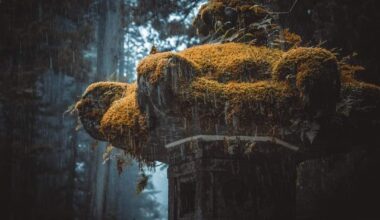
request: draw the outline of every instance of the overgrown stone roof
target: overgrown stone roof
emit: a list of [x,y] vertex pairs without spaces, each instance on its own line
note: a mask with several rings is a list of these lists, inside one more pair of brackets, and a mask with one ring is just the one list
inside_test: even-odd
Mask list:
[[[234,42],[236,43],[211,43],[193,47],[180,52],[166,52],[149,55],[141,61],[137,69],[138,73],[137,84],[129,84],[109,82],[102,82],[91,85],[77,104],[80,118],[85,128],[94,138],[107,141],[118,147],[124,148],[129,153],[137,158],[152,160],[165,157],[153,154],[165,154],[164,144],[177,139],[199,134],[258,135],[273,136],[301,146],[306,150],[314,146],[322,146],[326,148],[333,145],[341,146],[347,143],[373,142],[374,131],[380,127],[380,86],[358,81],[355,76],[362,68],[339,61],[334,53],[326,49],[315,47],[302,47],[292,44],[291,49],[285,48],[281,50],[258,44]],[[205,20],[207,10],[218,10],[212,14],[217,17],[219,8],[234,7],[235,1],[212,1],[208,5],[203,6],[197,19]],[[251,6],[247,8],[257,13],[267,13],[266,9]],[[243,6],[235,6],[236,11],[241,11]]]

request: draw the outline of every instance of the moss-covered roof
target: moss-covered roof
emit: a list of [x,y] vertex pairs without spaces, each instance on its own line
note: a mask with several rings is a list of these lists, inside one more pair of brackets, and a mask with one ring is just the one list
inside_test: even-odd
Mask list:
[[[177,53],[171,52],[151,54],[141,61],[138,67],[138,85],[134,84],[103,82],[90,85],[77,105],[82,123],[88,132],[95,138],[108,141],[126,150],[137,157],[141,156],[149,145],[149,137],[158,130],[157,126],[165,126],[172,130],[166,122],[166,117],[176,117],[183,118],[183,124],[177,125],[176,129],[184,130],[183,135],[194,133],[205,133],[252,134],[256,133],[291,138],[296,143],[302,136],[314,130],[313,125],[322,121],[328,124],[331,117],[338,117],[345,122],[343,124],[358,122],[356,129],[361,129],[365,125],[378,126],[380,119],[380,87],[375,85],[358,81],[355,74],[363,68],[339,62],[333,53],[325,49],[297,47],[286,52],[278,50],[238,43],[228,43],[224,44],[209,44],[193,47]],[[163,118],[164,124],[155,123],[159,118]],[[152,140],[160,144],[165,144],[157,140]],[[197,126],[196,130],[190,126]]]
[[[198,77],[204,77],[210,80],[214,80],[220,83],[235,82],[255,82],[263,80],[268,80],[280,82],[285,82],[290,86],[294,88],[294,92],[300,96],[304,105],[311,109],[323,111],[330,111],[334,108],[337,101],[340,89],[340,76],[338,68],[338,62],[334,54],[322,48],[305,48],[301,47],[290,50],[286,52],[280,50],[254,46],[240,43],[227,43],[223,44],[210,44],[193,47],[178,53],[162,53],[151,55],[141,61],[138,68],[139,77],[147,78],[150,84],[154,85],[163,80],[165,74],[168,73],[166,66],[169,59],[177,58],[183,63],[189,63]],[[177,65],[176,62],[170,64]]]

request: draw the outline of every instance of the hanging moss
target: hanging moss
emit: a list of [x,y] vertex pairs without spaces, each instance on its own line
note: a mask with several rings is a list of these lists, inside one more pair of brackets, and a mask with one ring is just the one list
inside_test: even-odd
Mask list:
[[[210,129],[214,129],[215,123],[221,122],[237,131],[238,129],[249,130],[253,129],[251,124],[254,123],[263,129],[268,131],[273,126],[286,124],[292,116],[296,116],[295,112],[296,108],[295,103],[297,99],[297,94],[293,93],[292,90],[286,83],[269,81],[260,81],[253,83],[239,83],[235,82],[221,83],[211,80],[205,77],[195,79],[188,90],[191,98],[190,105],[198,107],[201,126],[206,130],[211,125]],[[182,113],[186,112],[185,109]]]
[[118,100],[113,102],[109,109],[105,113],[102,118],[100,125],[100,130],[107,140],[115,145],[120,146],[124,146],[127,151],[133,155],[141,155],[142,148],[141,143],[147,140],[147,134],[146,121],[145,117],[141,112],[138,106],[136,96],[136,84],[129,84],[125,90],[124,97]]

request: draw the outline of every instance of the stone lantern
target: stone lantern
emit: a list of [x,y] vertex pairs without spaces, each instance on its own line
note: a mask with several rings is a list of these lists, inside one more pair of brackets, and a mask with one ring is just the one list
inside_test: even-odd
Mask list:
[[[342,151],[352,146],[373,145],[377,140],[373,138],[380,125],[380,87],[359,81],[355,77],[356,68],[338,61],[334,53],[322,48],[298,46],[300,39],[287,32],[285,37],[278,36],[274,25],[269,24],[272,29],[265,36],[260,28],[268,22],[269,11],[259,6],[249,4],[245,1],[212,1],[202,7],[194,23],[200,32],[210,36],[210,43],[193,47],[180,52],[165,52],[152,54],[143,59],[137,68],[138,78],[135,84],[101,82],[90,85],[76,106],[84,128],[96,139],[109,142],[116,147],[123,149],[137,160],[146,163],[161,161],[169,164],[168,174],[169,182],[169,219],[295,219],[296,165],[301,161],[320,157]],[[280,41],[287,47],[274,47]]]

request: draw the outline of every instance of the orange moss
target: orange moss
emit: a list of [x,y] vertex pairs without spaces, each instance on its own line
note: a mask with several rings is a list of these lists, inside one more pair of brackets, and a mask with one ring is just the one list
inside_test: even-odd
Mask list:
[[[323,117],[334,115],[359,115],[360,120],[365,117],[380,118],[380,86],[360,82],[355,79],[357,72],[363,71],[362,67],[338,63],[335,55],[326,49],[297,47],[301,44],[301,37],[290,32],[286,28],[283,32],[283,39],[277,39],[277,35],[273,34],[273,45],[279,43],[287,49],[294,48],[287,52],[267,47],[260,47],[239,43],[211,44],[196,46],[177,53],[171,52],[155,53],[155,50],[140,62],[137,69],[140,88],[133,84],[103,82],[90,85],[81,99],[76,105],[85,128],[95,138],[109,141],[114,145],[125,149],[128,153],[136,158],[141,158],[148,146],[144,146],[148,140],[150,131],[147,125],[148,118],[140,109],[146,107],[146,113],[155,117],[176,116],[183,117],[186,124],[195,125],[198,133],[198,123],[202,131],[217,133],[219,125],[229,133],[253,134],[253,129],[260,127],[262,133],[268,134],[278,128],[290,134],[297,134],[305,129],[303,123]],[[214,40],[227,35],[218,34],[216,29],[226,32],[233,29],[236,41],[240,40],[239,32],[245,35],[251,35],[252,39],[258,40],[261,34],[265,34],[265,44],[268,39],[267,27],[276,31],[276,25],[269,23],[265,28],[261,27],[266,21],[260,23],[269,13],[266,9],[257,5],[253,1],[225,0],[210,0],[208,4],[203,5],[196,19],[197,25],[204,33],[211,33]],[[230,21],[231,26],[219,28],[217,21]],[[225,13],[225,7],[232,7],[229,18]],[[151,112],[150,105],[155,108]],[[137,93],[141,106],[138,104]],[[153,122],[148,124],[156,126]]]
[[193,97],[198,98],[204,98],[204,94],[208,93],[213,94],[218,94],[218,98],[225,98],[239,102],[249,102],[256,103],[264,101],[266,99],[278,98],[280,99],[285,97],[291,94],[290,87],[286,83],[269,81],[260,81],[253,83],[236,83],[238,82],[221,83],[211,80],[206,77],[197,78],[192,84],[190,88],[192,92]]
[[89,106],[92,108],[86,111],[86,117],[96,118],[96,121],[100,121],[100,118],[112,103],[116,100],[121,98],[127,88],[127,83],[111,82],[98,82],[92,84],[88,86],[83,95],[81,100],[76,103],[75,108],[76,109],[80,110]]
[[290,29],[284,29],[282,33],[282,40],[281,38],[279,39],[278,40],[281,46],[286,50],[298,47],[301,45],[302,39],[298,34],[293,33],[288,30]]
[[107,111],[103,116],[100,125],[100,129],[109,142],[116,144],[114,145],[124,146],[128,151],[134,155],[140,154],[142,149],[141,144],[147,137],[147,133],[146,120],[145,115],[141,113],[140,109],[137,103],[136,95],[136,91],[137,87],[136,84],[130,84],[125,91],[124,97],[112,103],[111,107]]
[[84,96],[96,90],[99,90],[99,94],[100,93],[107,95],[111,94],[114,96],[116,95],[120,97],[125,91],[125,88],[126,90],[128,84],[127,83],[117,82],[97,82],[88,86],[85,91],[83,95]]
[[239,126],[235,127],[235,133],[239,128],[246,129],[252,129],[252,123],[268,128],[268,129],[275,124],[282,124],[287,122],[291,116],[295,116],[293,109],[290,107],[297,99],[297,95],[293,93],[291,89],[285,82],[261,81],[253,83],[239,83],[235,82],[221,83],[211,80],[206,77],[200,77],[193,81],[189,89],[190,97],[192,97],[191,106],[198,106],[199,112],[200,122],[203,127],[214,126],[217,121],[225,121],[228,125],[239,124]]
[[371,90],[375,93],[379,93],[380,89],[380,86],[373,84],[364,82],[357,80],[357,75],[363,72],[365,69],[364,67],[357,65],[352,65],[344,63],[340,63],[341,77],[342,84],[346,87],[351,87],[351,89],[360,89]]
[[198,46],[182,51],[180,54],[184,57],[192,61],[200,66],[201,73],[206,74],[212,74],[211,77],[219,81],[224,81],[223,78],[227,77],[231,80],[239,80],[248,78],[254,80],[259,74],[269,74],[271,71],[271,63],[280,58],[282,54],[281,51],[264,47],[256,47],[245,44],[237,43],[227,43],[225,44],[211,44]]
[[[282,58],[274,65],[273,77],[278,80],[284,80],[290,75],[297,75],[298,69],[301,65],[308,64],[312,65],[312,66],[316,67],[316,64],[321,64],[322,66],[327,64],[331,62],[333,63],[337,63],[337,60],[334,54],[329,51],[325,49],[319,48],[313,48],[299,47],[301,48],[296,48],[289,51],[283,54]],[[318,74],[324,74],[322,73],[318,73],[322,71],[315,69],[311,72]]]
[[207,75],[211,78],[221,81],[228,81],[232,80],[239,81],[256,81],[260,79],[269,78],[272,69],[272,63],[280,58],[283,53],[279,50],[271,49],[264,47],[256,47],[245,44],[237,43],[227,43],[225,44],[208,44],[190,48],[176,54],[170,54],[164,53],[151,55],[141,61],[137,69],[139,76],[149,76],[152,82],[156,82],[162,73],[162,66],[157,64],[161,63],[163,66],[168,62],[164,62],[171,57],[177,56],[179,59],[183,59],[192,64],[195,70],[199,71],[201,75]]
[[79,116],[85,129],[89,132],[89,134],[98,139],[105,140],[105,138],[99,130],[100,122],[104,114],[115,100],[122,98],[127,88],[127,83],[109,82],[99,82],[90,85],[86,90],[83,95],[81,99],[76,103],[75,108],[79,111]]
[[356,78],[358,73],[362,73],[365,69],[364,67],[357,65],[351,65],[344,63],[340,63],[341,79],[342,83],[354,83],[357,81]]
[[147,56],[147,57],[142,60],[139,64],[137,68],[137,71],[140,77],[141,76],[148,77],[149,82],[153,84],[157,83],[157,82],[163,75],[163,73],[167,67],[170,60],[175,60],[181,62],[181,61],[189,64],[196,72],[198,68],[196,64],[176,53],[169,52],[165,52],[163,53],[159,53]]
[[301,47],[299,48],[293,49],[284,54],[282,58],[274,65],[273,78],[278,81],[287,81],[291,85],[297,88],[306,106],[310,107],[312,109],[320,110],[322,109],[332,111],[339,96],[340,86],[340,77],[337,60],[334,54],[327,50],[320,48],[305,48]]
[[148,73],[152,73],[156,71],[158,63],[163,59],[167,59],[173,56],[175,54],[171,52],[163,52],[161,53],[157,53],[149,55],[142,60],[139,64],[137,68],[137,72],[140,73],[142,74],[140,75],[148,75]]

